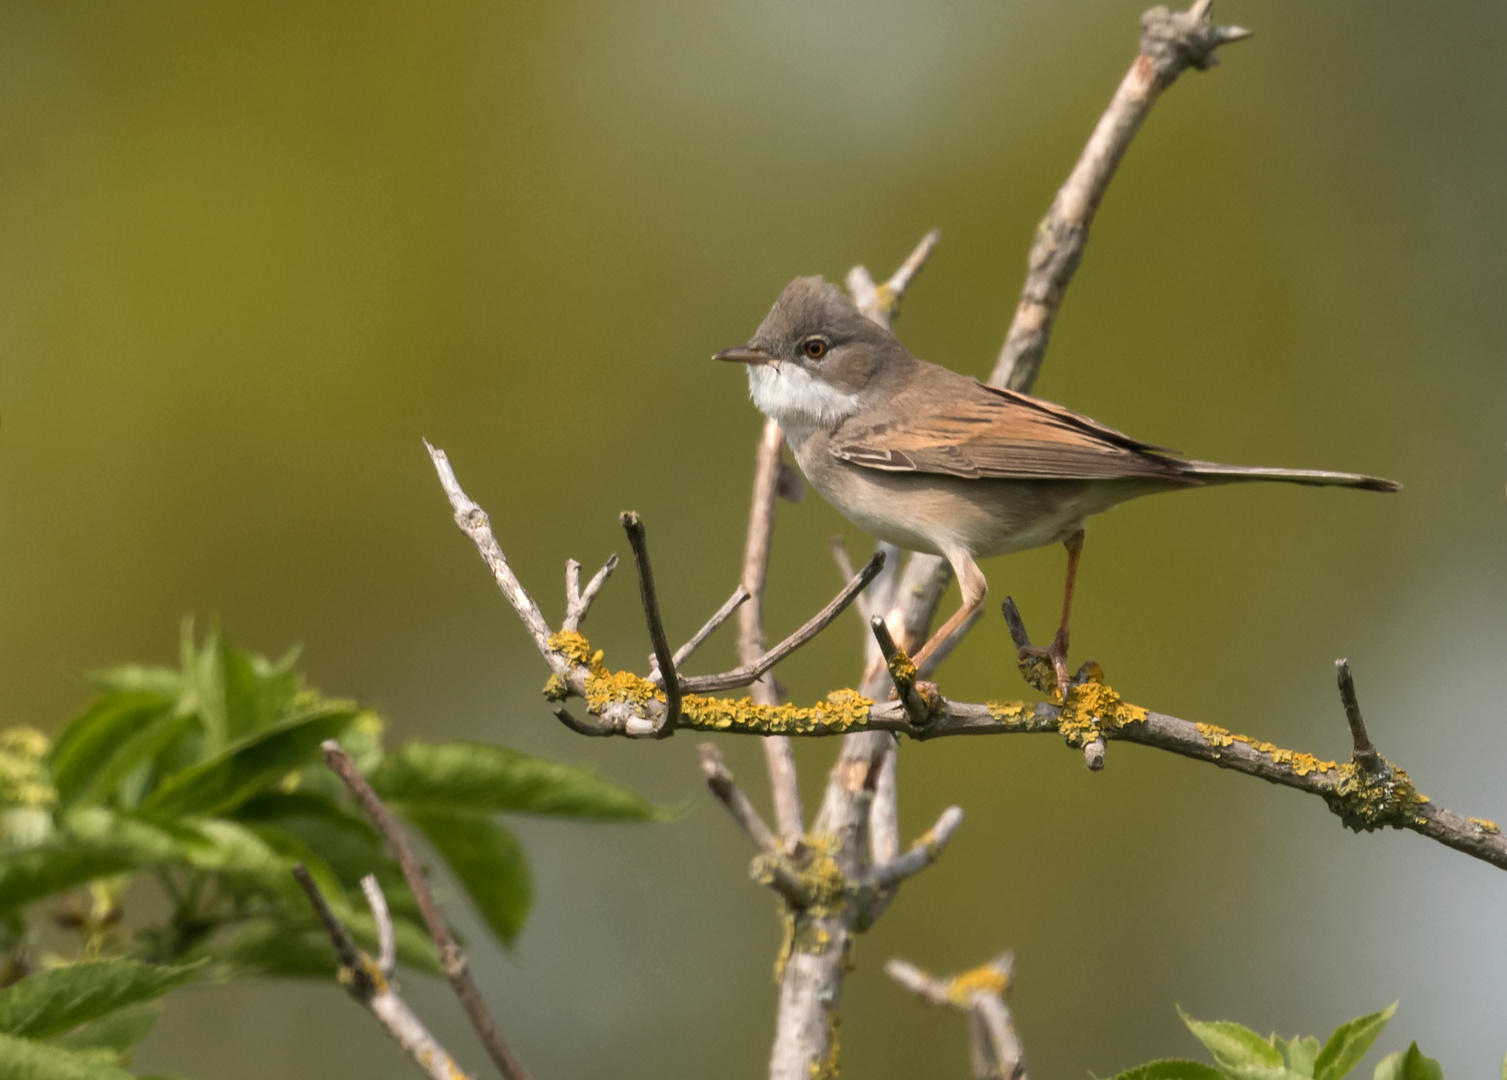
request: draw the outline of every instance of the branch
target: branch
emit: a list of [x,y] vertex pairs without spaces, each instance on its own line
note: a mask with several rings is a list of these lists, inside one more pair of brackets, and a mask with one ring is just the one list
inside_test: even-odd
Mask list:
[[921,240],[889,280],[882,285],[876,285],[868,270],[860,265],[852,268],[847,277],[846,284],[855,303],[866,317],[887,328],[898,313],[899,303],[910,283],[923,267],[942,238],[939,229],[931,229]]
[[1336,661],[1336,670],[1338,686],[1353,741],[1353,760],[1372,775],[1380,775],[1385,768],[1385,763],[1373,746],[1367,733],[1361,713],[1348,660],[1341,659]]
[[1028,259],[1028,273],[1017,309],[989,383],[1028,392],[1038,374],[1063,297],[1082,256],[1091,222],[1127,148],[1159,96],[1189,65],[1202,70],[1216,63],[1215,48],[1250,36],[1250,31],[1235,27],[1215,27],[1209,18],[1213,0],[1199,0],[1186,12],[1173,13],[1160,6],[1143,14],[1140,50],[1094,130],[1079,159],[1039,226]]
[[664,689],[666,707],[654,733],[658,737],[668,737],[675,729],[681,709],[682,682],[676,672],[676,667],[662,623],[643,526],[638,514],[630,511],[619,516],[633,550],[640,588],[641,601]]
[[378,968],[383,977],[389,980],[393,979],[396,963],[396,942],[395,929],[387,902],[377,877],[373,874],[366,874],[361,880],[361,886],[376,925],[378,936]]
[[357,948],[304,865],[300,863],[293,870],[293,874],[306,893],[330,939],[340,965],[339,981],[353,998],[374,1015],[384,1029],[432,1080],[469,1080],[448,1052],[432,1035],[397,993],[391,981],[392,969],[390,946],[393,930],[385,899],[371,876],[362,881],[378,927],[382,960],[374,962]]
[[580,564],[574,560],[567,560],[566,567],[567,589],[567,612],[562,623],[562,629],[575,632],[584,620],[597,595],[618,564],[618,556],[614,554],[609,556],[602,568],[594,575],[583,591],[580,587]]
[[896,644],[884,619],[876,616],[871,619],[871,629],[894,685],[896,695],[913,725],[923,726],[929,721],[930,707],[917,688],[917,670],[907,653]]
[[[762,602],[772,542],[775,510],[783,467],[784,434],[775,419],[766,420],[757,449],[752,497],[741,579],[752,599],[739,610],[738,658],[741,664],[752,664],[766,650],[762,619]],[[804,831],[804,818],[793,751],[788,738],[776,735],[762,741],[772,793],[777,827],[787,849],[795,850]],[[754,681],[751,691],[752,700],[763,706],[778,706],[778,692],[772,676]]]
[[1026,1080],[1024,1049],[1015,1030],[1005,999],[1013,980],[1013,954],[1006,952],[982,966],[949,978],[938,978],[903,960],[893,959],[885,964],[885,972],[899,984],[932,1005],[951,1007],[969,1016],[972,1071],[976,1080]]
[[868,584],[884,565],[885,557],[884,552],[876,552],[859,572],[829,604],[814,616],[802,627],[751,663],[721,674],[684,678],[683,683],[686,692],[699,694],[742,687],[751,684],[782,659],[800,648],[827,627],[853,600]]
[[872,872],[872,882],[876,888],[889,888],[917,874],[936,861],[962,823],[964,811],[955,806],[945,810],[933,827],[920,837],[905,854],[875,867]]
[[[673,656],[674,664],[678,669],[735,610],[751,598],[751,594],[740,584],[731,596],[686,643],[676,650]],[[648,676],[649,681],[659,685],[663,682],[663,677],[657,666],[657,658],[650,658],[656,660],[656,664]]]
[[514,1056],[496,1026],[470,974],[464,956],[452,937],[404,832],[395,818],[358,769],[353,759],[333,739],[322,744],[326,763],[342,780],[387,842],[400,866],[432,939],[438,950],[443,968],[472,1026],[493,1062],[506,1080],[527,1080],[527,1073]]
[[736,784],[734,776],[727,768],[720,752],[713,743],[701,743],[698,748],[702,770],[709,789],[725,806],[760,852],[773,854],[781,850],[780,844],[746,796]]

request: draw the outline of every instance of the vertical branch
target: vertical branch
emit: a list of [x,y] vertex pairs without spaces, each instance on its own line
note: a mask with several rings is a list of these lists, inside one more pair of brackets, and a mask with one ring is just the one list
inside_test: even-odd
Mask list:
[[[762,619],[762,604],[767,575],[784,438],[778,423],[771,419],[766,420],[757,450],[751,509],[743,562],[742,583],[751,598],[739,608],[738,656],[740,664],[752,664],[766,651]],[[804,831],[804,818],[792,745],[786,736],[770,736],[761,740],[770,777],[777,829],[785,846],[792,849],[799,844]],[[774,675],[768,672],[749,688],[753,700],[760,705],[779,705]]]
[[682,690],[673,655],[662,623],[643,525],[638,514],[630,511],[621,514],[620,519],[633,551],[639,582],[641,600],[656,660],[665,691],[666,709],[662,720],[655,733],[657,737],[667,737],[674,732],[680,713]]

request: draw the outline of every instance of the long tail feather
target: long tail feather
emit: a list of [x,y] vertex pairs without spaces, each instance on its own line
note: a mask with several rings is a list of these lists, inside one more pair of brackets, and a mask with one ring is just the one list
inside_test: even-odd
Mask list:
[[1182,463],[1185,472],[1209,483],[1252,481],[1258,480],[1287,482],[1313,486],[1338,486],[1377,491],[1392,492],[1400,490],[1402,484],[1391,480],[1359,474],[1318,470],[1283,469],[1241,466],[1199,461],[1186,461]]

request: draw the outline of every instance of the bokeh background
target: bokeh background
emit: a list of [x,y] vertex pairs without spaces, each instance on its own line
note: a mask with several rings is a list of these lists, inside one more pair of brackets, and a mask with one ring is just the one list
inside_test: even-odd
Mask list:
[[[538,910],[513,954],[479,942],[472,959],[504,1028],[538,1077],[761,1076],[773,1021],[774,905],[745,878],[746,844],[699,785],[693,736],[652,744],[584,742],[556,725],[538,692],[546,670],[449,515],[419,441],[443,446],[548,614],[559,617],[562,560],[626,552],[615,514],[632,506],[647,519],[672,637],[690,632],[736,583],[756,431],[742,375],[706,358],[749,335],[788,278],[865,263],[883,276],[932,225],[945,241],[906,302],[897,330],[919,356],[985,373],[1013,310],[1031,232],[1134,53],[1141,3],[573,0],[495,3],[9,3],[0,18],[0,723],[55,728],[87,698],[86,671],[115,661],[172,662],[182,615],[219,618],[236,643],[273,654],[299,641],[314,684],[379,706],[400,736],[494,739],[526,751],[586,762],[684,812],[670,824],[631,828],[519,822],[537,870]],[[1256,28],[1212,73],[1188,73],[1157,106],[1109,191],[1037,391],[1132,433],[1213,460],[1371,471],[1406,483],[1399,497],[1271,486],[1140,501],[1093,522],[1073,637],[1132,701],[1335,757],[1348,751],[1331,661],[1351,657],[1373,737],[1435,799],[1466,814],[1507,819],[1502,671],[1507,645],[1507,274],[1507,7],[1473,1],[1220,3],[1219,19]],[[1104,1075],[1152,1057],[1199,1053],[1173,1009],[1303,1034],[1402,999],[1379,1053],[1417,1039],[1455,1077],[1492,1075],[1507,1045],[1507,877],[1412,834],[1349,835],[1317,800],[1139,748],[1114,746],[1100,776],[1054,740],[1017,738],[902,747],[902,826],[914,836],[951,802],[968,813],[957,842],[860,943],[842,1017],[848,1076],[965,1075],[963,1023],[905,997],[879,971],[891,954],[946,972],[1014,947],[1018,1022],[1036,1076]],[[216,1078],[411,1075],[411,1067],[334,985],[271,983],[181,992],[138,1057],[139,1067]],[[825,537],[842,530],[860,555],[868,543],[816,498],[780,510],[767,618],[772,634],[794,627],[837,586]],[[946,692],[965,699],[1021,694],[1001,620],[989,619],[943,670]],[[993,561],[986,570],[1044,638],[1057,606],[1063,555],[1055,549]],[[780,672],[795,700],[853,681],[861,640],[848,618]],[[631,665],[648,652],[631,578],[617,579],[587,625],[612,660]],[[482,1059],[445,989],[413,977],[407,989],[439,1034],[474,1068]],[[758,747],[733,739],[723,748],[761,802]],[[812,801],[836,746],[798,748]],[[728,636],[707,648],[706,671],[732,659]]]

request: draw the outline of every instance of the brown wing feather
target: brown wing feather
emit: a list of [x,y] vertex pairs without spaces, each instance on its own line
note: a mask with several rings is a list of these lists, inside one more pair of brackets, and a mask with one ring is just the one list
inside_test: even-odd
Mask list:
[[839,458],[861,466],[890,471],[907,471],[975,478],[1078,479],[1149,477],[1173,479],[1183,477],[1182,462],[1163,448],[1145,443],[1049,402],[968,380],[970,390],[960,379],[961,394],[949,395],[945,411],[926,407],[907,394],[915,410],[906,412],[904,399],[896,402],[898,415],[875,424],[843,423],[832,436],[831,452]]

